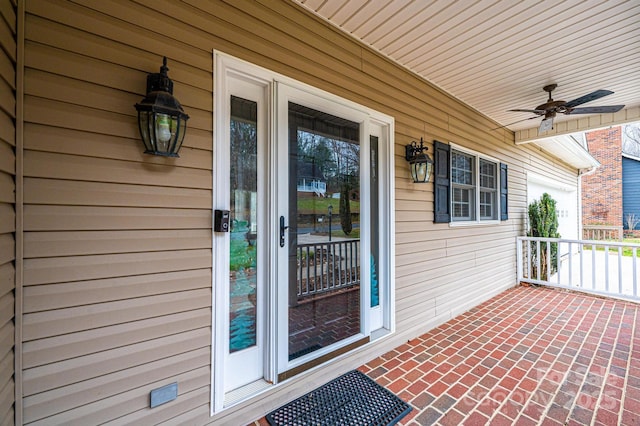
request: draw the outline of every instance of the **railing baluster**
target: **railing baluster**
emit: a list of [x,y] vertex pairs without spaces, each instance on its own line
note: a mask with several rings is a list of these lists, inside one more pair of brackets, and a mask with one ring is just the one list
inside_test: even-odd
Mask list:
[[523,258],[523,250],[522,246],[523,242],[521,240],[517,240],[516,246],[517,266],[517,282],[519,282],[523,280],[523,267],[524,263]]
[[584,245],[585,244],[579,243],[578,248],[580,255],[579,263],[580,265],[580,272],[579,270],[580,276],[580,288],[584,288],[584,259],[583,255],[584,249]]
[[556,276],[557,274],[557,283],[560,284],[561,278],[562,269],[561,264],[562,251],[561,248],[561,243],[558,243],[557,248],[558,246],[556,262],[557,271]]
[[306,270],[306,276],[305,278],[304,273],[301,267],[301,274],[303,274],[303,279],[306,278],[306,293],[309,293],[311,290],[311,283],[310,278],[311,280],[310,267],[310,261],[311,263],[310,252],[308,245],[306,248],[306,264],[304,269]]
[[360,253],[358,253],[358,245],[354,244],[354,247],[356,254],[354,257],[354,261],[356,269],[354,270],[355,274],[354,281],[360,282],[360,275],[361,277],[360,270]]
[[[321,257],[321,252],[318,252],[318,246],[314,244],[314,292],[317,292],[322,290],[322,280],[320,276],[320,283],[318,283],[318,258]],[[318,284],[320,284],[320,288],[318,288]]]
[[349,261],[349,267],[348,265],[349,271],[347,281],[347,283],[351,285],[353,282],[353,274],[354,250],[354,246],[352,242],[350,242],[347,247],[349,248],[347,250],[349,253],[348,257]]
[[527,240],[527,253],[528,265],[527,276],[529,279],[533,279],[533,249],[532,245],[535,243],[532,241]]
[[632,253],[633,259],[632,267],[633,271],[633,295],[634,297],[638,297],[637,284],[637,248],[633,247]]
[[336,247],[332,245],[331,248],[331,284],[332,284],[331,288],[334,288],[339,287],[336,283],[336,259],[334,247]]
[[328,246],[323,247],[322,256],[323,254],[322,271],[322,275],[324,279],[324,283],[323,290],[331,290],[331,284],[329,274],[329,249],[328,251],[329,244]]
[[342,286],[343,280],[342,281],[343,267],[343,245],[342,243],[338,246],[339,252],[338,281],[339,285]]
[[606,291],[609,292],[610,290],[609,269],[609,255],[608,257],[609,252],[609,248],[606,244],[604,247],[605,261],[605,277]]
[[545,248],[546,250],[546,260],[547,266],[546,264],[547,275],[545,281],[550,282],[552,269],[551,267],[552,263],[552,252],[551,247],[552,243],[548,242],[547,243]]
[[618,247],[618,293],[622,295],[622,247]]
[[[303,255],[305,247],[300,246],[298,249],[298,257],[300,264],[300,268],[299,266],[300,273],[298,277],[298,294],[306,294],[302,287],[302,283],[304,282],[303,276],[304,266],[303,268],[304,257]],[[309,247],[306,247],[307,251],[307,267],[309,267]],[[307,278],[307,290],[309,290],[309,279]],[[307,272],[307,277],[310,275]]]
[[592,263],[592,269],[591,290],[595,290],[597,276],[596,275],[596,251],[597,247],[593,244],[591,245]]
[[569,269],[568,273],[570,286],[571,285],[573,285],[573,259],[572,242],[568,242],[568,252],[569,260],[568,265]]
[[540,240],[537,240],[536,243],[536,278],[539,282],[540,278],[540,263],[541,253],[540,249],[541,243],[540,245]]
[[348,258],[348,272],[347,283],[351,283],[352,282],[353,270],[353,244],[349,243],[347,246],[347,252],[349,253]]

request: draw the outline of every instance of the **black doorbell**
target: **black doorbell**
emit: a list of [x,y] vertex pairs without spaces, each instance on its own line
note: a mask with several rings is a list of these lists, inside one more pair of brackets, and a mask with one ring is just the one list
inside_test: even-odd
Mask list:
[[229,232],[229,224],[230,212],[227,210],[215,210],[214,215],[214,232]]

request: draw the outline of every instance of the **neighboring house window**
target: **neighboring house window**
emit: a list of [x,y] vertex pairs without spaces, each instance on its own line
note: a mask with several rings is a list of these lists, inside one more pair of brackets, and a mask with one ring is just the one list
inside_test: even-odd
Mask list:
[[435,190],[434,201],[435,207],[434,222],[441,223],[457,222],[466,223],[478,223],[508,219],[507,165],[501,163],[475,152],[434,141],[435,161]]

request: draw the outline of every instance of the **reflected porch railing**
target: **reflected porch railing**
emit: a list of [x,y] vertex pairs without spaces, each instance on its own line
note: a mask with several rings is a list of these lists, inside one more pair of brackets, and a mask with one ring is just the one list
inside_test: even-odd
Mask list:
[[360,267],[359,262],[360,240],[355,239],[351,240],[341,240],[330,242],[321,242],[301,244],[297,245],[297,295],[299,300],[305,298],[355,286],[360,284]]
[[639,285],[640,281],[638,259],[640,255],[640,244],[592,240],[576,240],[534,237],[517,237],[517,266],[518,282],[541,284],[636,301],[640,301]]

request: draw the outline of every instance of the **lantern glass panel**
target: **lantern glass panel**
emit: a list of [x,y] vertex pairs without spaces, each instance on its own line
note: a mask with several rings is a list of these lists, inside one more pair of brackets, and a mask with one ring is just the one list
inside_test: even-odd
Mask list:
[[414,168],[415,172],[414,181],[417,182],[424,182],[426,177],[426,163],[421,163],[419,162],[414,164]]
[[432,167],[432,163],[426,156],[422,156],[415,159],[410,162],[410,166],[411,176],[415,184],[416,183],[425,183],[429,182]]
[[150,129],[149,127],[150,123],[149,118],[150,112],[146,111],[139,111],[139,127],[141,136],[146,149],[146,151],[153,151],[153,147],[150,138]]
[[174,119],[175,127],[175,139],[174,143],[176,148],[172,151],[177,153],[181,148],[183,141],[185,137],[186,129],[186,120],[182,117],[178,117],[180,118]]
[[155,132],[156,138],[157,150],[166,154],[169,150],[170,142],[172,137],[170,125],[171,120],[170,116],[166,114],[162,114],[158,113],[155,118]]

